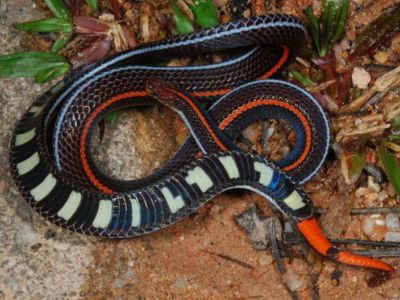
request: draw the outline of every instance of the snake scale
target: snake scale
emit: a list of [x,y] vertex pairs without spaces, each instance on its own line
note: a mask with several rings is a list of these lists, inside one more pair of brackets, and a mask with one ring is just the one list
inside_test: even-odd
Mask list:
[[[389,265],[377,260],[348,253],[333,246],[324,236],[313,215],[312,204],[299,185],[310,179],[320,168],[327,154],[330,134],[328,121],[323,110],[311,95],[295,85],[274,79],[303,45],[307,35],[304,25],[294,16],[276,14],[239,20],[184,36],[178,36],[164,41],[142,45],[133,50],[123,52],[87,67],[68,76],[35,101],[17,124],[11,143],[10,162],[14,180],[25,200],[42,216],[57,225],[80,233],[112,238],[125,238],[152,232],[180,220],[223,191],[240,188],[256,192],[294,221],[306,239],[318,252],[340,262],[387,271],[393,270]],[[190,130],[190,136],[167,163],[149,176],[135,180],[117,180],[102,173],[96,166],[88,150],[92,130],[105,115],[116,109],[146,105],[156,100],[167,105],[180,115]],[[281,160],[273,163],[256,153],[244,153],[233,143],[241,131],[254,122],[273,118],[285,120],[296,133],[296,143],[291,153]],[[180,67],[165,67],[153,65],[155,61],[181,56],[210,54],[217,51],[232,52],[232,58],[219,63]]]

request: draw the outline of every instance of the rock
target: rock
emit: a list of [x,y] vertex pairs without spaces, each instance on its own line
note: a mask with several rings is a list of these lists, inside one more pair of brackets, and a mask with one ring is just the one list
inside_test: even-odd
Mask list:
[[381,64],[385,64],[388,60],[389,56],[386,52],[382,51],[377,51],[374,56],[374,58],[377,62]]
[[375,182],[373,177],[372,176],[368,176],[368,187],[374,191],[376,192],[380,192],[381,188],[381,186],[377,183]]
[[239,215],[235,217],[236,223],[245,230],[249,237],[251,241],[253,248],[257,250],[264,250],[268,248],[269,241],[268,230],[268,226],[272,223],[274,223],[276,235],[276,240],[281,240],[282,236],[282,226],[278,218],[274,217],[267,218],[261,215],[261,211],[256,205],[252,205],[246,211]]
[[359,67],[355,67],[352,74],[352,81],[354,86],[361,89],[365,89],[367,88],[370,81],[371,81],[371,77],[369,73],[363,68]]
[[128,269],[125,273],[120,276],[117,277],[114,282],[114,286],[117,288],[124,288],[126,285],[131,284],[135,281],[135,276],[134,272],[130,269]]
[[400,242],[400,232],[392,232],[390,231],[385,234],[384,239],[387,242]]
[[274,260],[274,259],[272,255],[265,255],[267,254],[260,256],[259,262],[260,266],[266,266],[271,264]]
[[302,276],[289,270],[284,276],[285,281],[289,289],[294,292],[302,291],[306,289],[307,287],[307,281],[305,277],[306,276]]
[[188,282],[185,278],[179,277],[177,277],[175,281],[172,285],[173,288],[177,288],[181,289],[183,288],[187,288],[188,284]]
[[388,230],[386,226],[385,218],[383,216],[379,215],[373,215],[362,218],[361,223],[361,228],[364,234],[370,239],[375,241],[379,241],[383,240]]
[[260,131],[256,123],[249,126],[244,130],[242,131],[242,135],[249,141],[253,144],[256,144],[259,136],[260,136]]
[[399,216],[395,214],[388,214],[386,217],[386,224],[387,228],[391,231],[400,231],[400,223]]

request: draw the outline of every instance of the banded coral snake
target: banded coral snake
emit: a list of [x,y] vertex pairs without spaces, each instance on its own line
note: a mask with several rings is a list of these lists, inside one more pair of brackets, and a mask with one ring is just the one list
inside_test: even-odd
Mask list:
[[[343,263],[392,272],[393,268],[381,261],[344,252],[333,246],[324,236],[313,215],[311,202],[299,186],[311,178],[323,164],[329,145],[329,125],[324,112],[312,96],[295,85],[268,78],[277,74],[304,43],[306,31],[302,23],[292,16],[277,14],[235,21],[185,36],[142,46],[96,63],[78,76],[67,77],[34,102],[17,125],[11,143],[10,161],[15,182],[26,201],[41,215],[55,224],[76,232],[112,238],[125,238],[155,231],[183,218],[223,191],[238,188],[248,189],[261,195],[294,221],[308,242],[320,253]],[[131,181],[114,179],[101,172],[96,166],[88,150],[92,128],[109,112],[124,107],[133,107],[147,104],[155,98],[178,112],[190,129],[191,135],[168,162],[149,176]],[[291,154],[273,164],[260,155],[244,153],[233,142],[244,128],[256,121],[269,118],[286,120],[296,133],[296,143]],[[226,61],[214,64],[182,67],[158,67],[147,64],[155,59],[190,54],[202,54],[242,48],[239,54]],[[205,109],[200,102],[208,103],[209,108]]]

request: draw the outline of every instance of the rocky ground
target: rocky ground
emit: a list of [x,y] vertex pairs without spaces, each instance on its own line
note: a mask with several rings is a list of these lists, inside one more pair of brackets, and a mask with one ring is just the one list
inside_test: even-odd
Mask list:
[[[30,79],[0,79],[0,166],[0,279],[0,299],[243,299],[291,299],[285,284],[299,294],[300,299],[310,299],[318,293],[320,299],[400,299],[400,281],[399,276],[376,288],[368,288],[366,281],[369,271],[338,265],[325,259],[320,266],[318,277],[312,276],[316,267],[310,267],[301,255],[295,255],[291,260],[283,259],[288,273],[283,277],[277,269],[270,251],[254,251],[247,235],[234,221],[234,217],[244,211],[253,203],[257,203],[265,214],[272,215],[271,210],[262,198],[252,193],[229,193],[218,197],[192,217],[187,218],[169,228],[153,234],[128,240],[106,240],[88,237],[62,230],[38,217],[24,201],[13,184],[8,165],[9,144],[13,128],[21,115],[35,98],[47,89],[50,85],[37,85]],[[178,145],[174,129],[176,125],[169,112],[148,109],[126,113],[115,123],[107,126],[103,144],[96,152],[106,168],[115,175],[137,177],[148,173],[172,155]],[[12,23],[35,19],[41,15],[30,0],[0,0],[0,55],[25,50],[21,32],[11,28]],[[319,206],[329,206],[327,199],[333,193],[320,191],[325,182],[317,178],[308,188]],[[349,229],[346,235],[360,237],[359,229]],[[359,219],[353,219],[352,228],[360,228]],[[335,280],[332,275],[342,271],[340,281]]]

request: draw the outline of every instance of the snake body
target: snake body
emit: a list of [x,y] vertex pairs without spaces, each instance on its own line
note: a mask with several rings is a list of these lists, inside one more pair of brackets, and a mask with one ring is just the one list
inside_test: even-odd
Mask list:
[[[299,230],[316,250],[342,262],[390,271],[391,267],[377,260],[353,256],[334,247],[326,240],[313,216],[311,201],[299,186],[311,178],[320,168],[327,154],[329,143],[329,125],[323,110],[310,94],[295,85],[271,78],[277,74],[303,44],[307,33],[301,21],[289,15],[278,14],[236,21],[181,37],[145,45],[104,60],[66,78],[35,101],[18,123],[11,142],[10,162],[14,179],[25,200],[41,215],[55,224],[77,232],[104,237],[125,238],[155,231],[173,223],[188,215],[218,194],[229,189],[242,188],[254,191],[264,197],[285,214],[296,222]],[[109,112],[120,108],[147,105],[156,99],[177,111],[189,128],[191,135],[164,167],[141,179],[126,181],[113,179],[102,173],[93,162],[88,149],[92,129]],[[286,120],[296,133],[296,143],[291,153],[280,161],[273,163],[255,153],[244,153],[233,142],[244,128],[257,121],[271,118]],[[234,52],[240,49],[231,59],[217,64],[180,67],[163,67],[150,65],[154,60],[191,54],[207,54],[222,50]]]

